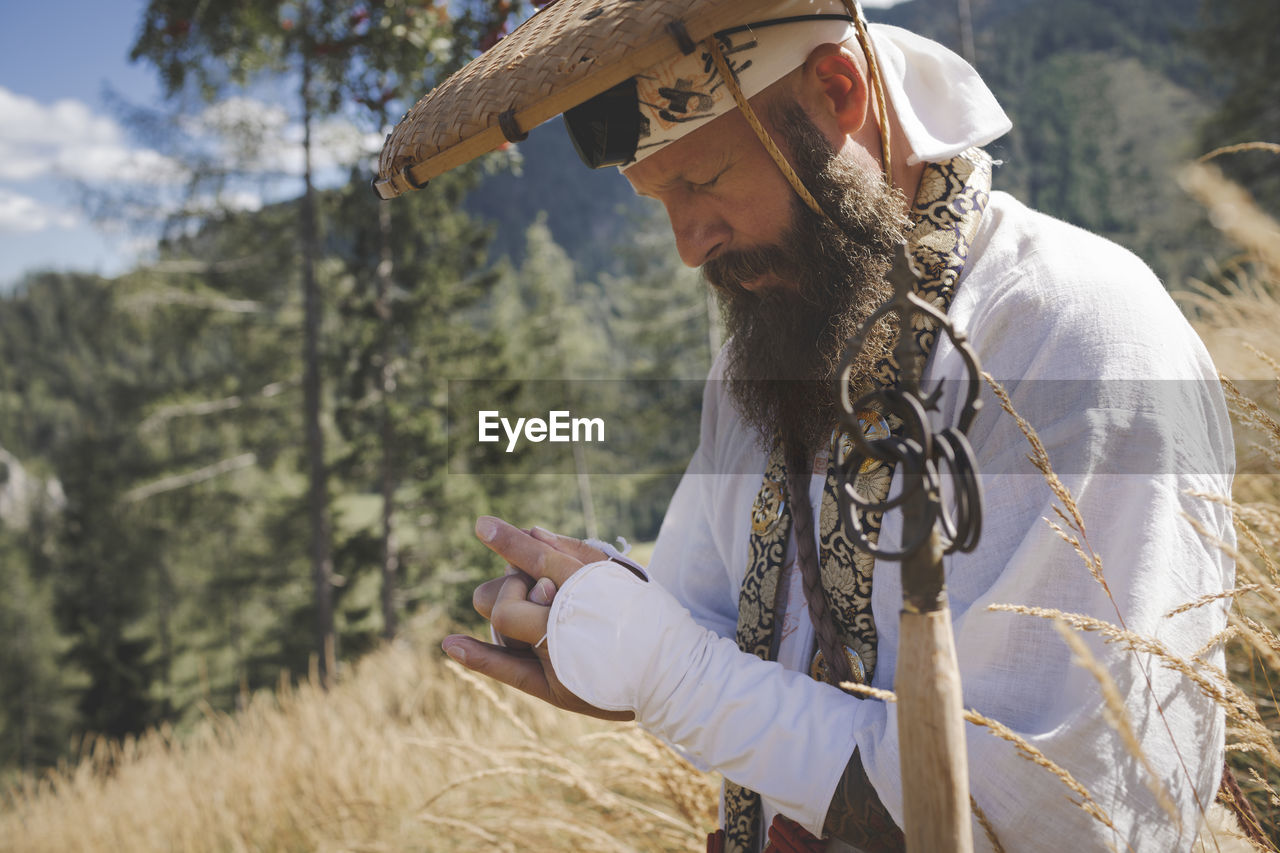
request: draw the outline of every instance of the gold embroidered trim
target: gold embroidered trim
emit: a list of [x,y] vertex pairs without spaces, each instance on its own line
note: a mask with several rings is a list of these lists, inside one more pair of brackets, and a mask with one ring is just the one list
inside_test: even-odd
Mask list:
[[[916,295],[947,312],[990,195],[992,160],[981,148],[971,148],[947,162],[926,164],[912,210],[914,225],[905,247],[916,280]],[[820,565],[823,586],[842,641],[864,670],[865,683],[870,683],[875,672],[877,635],[871,604],[874,558],[853,546],[840,525],[835,464],[849,439],[834,434],[819,517]],[[780,446],[770,453],[761,489],[752,510],[752,531],[747,568],[740,591],[737,639],[739,647],[767,660],[774,656],[777,586],[792,522],[786,496],[786,471]],[[748,853],[759,848],[760,800],[756,793],[725,780],[726,853]],[[861,467],[855,488],[870,501],[884,501],[893,475],[892,466],[870,459]],[[933,319],[917,314],[912,330],[926,358],[937,338]],[[873,381],[883,386],[897,384],[898,366],[890,353],[872,369]],[[879,436],[900,425],[869,412],[863,422],[864,434]],[[870,540],[876,541],[882,523],[879,513],[864,513],[860,520]]]

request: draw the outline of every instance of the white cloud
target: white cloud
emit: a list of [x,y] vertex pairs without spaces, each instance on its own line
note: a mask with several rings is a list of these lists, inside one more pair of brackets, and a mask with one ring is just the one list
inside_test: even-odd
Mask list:
[[110,141],[118,143],[120,131],[110,120],[94,116],[84,104],[71,100],[62,100],[50,105],[43,105],[33,99],[15,94],[0,86],[0,179],[21,180],[43,177],[54,170],[61,150],[78,142],[91,141],[100,144]]
[[80,217],[71,212],[53,207],[28,196],[0,187],[0,233],[13,232],[28,233],[41,231],[50,228],[70,228],[80,223]]
[[173,161],[152,150],[132,145],[119,125],[111,118],[93,113],[85,103],[70,99],[44,104],[0,87],[0,180],[19,181],[58,177],[75,179],[89,183],[106,182],[170,183],[181,177],[181,171]]
[[172,160],[150,149],[129,149],[108,143],[104,144],[89,144],[78,150],[61,152],[56,167],[57,174],[89,182],[108,181],[151,184],[170,184],[181,180],[185,172]]
[[[252,98],[240,96],[226,99],[210,106],[186,125],[187,132],[217,140],[214,150],[224,162],[242,171],[300,177],[304,166],[303,128],[283,107]],[[336,168],[343,168],[364,158],[381,147],[383,137],[375,133],[363,133],[351,123],[339,118],[316,119],[312,129],[312,166],[315,173]]]
[[[95,112],[87,103],[69,98],[46,104],[0,86],[0,234],[27,239],[53,230],[88,226],[87,214],[49,199],[55,192],[67,199],[66,181],[78,181],[106,199],[119,198],[105,206],[98,202],[99,226],[161,215],[164,210],[234,209],[253,211],[267,202],[298,195],[303,164],[302,129],[286,107],[249,97],[226,98],[183,121],[181,129],[195,146],[228,171],[221,184],[197,187],[195,196],[189,195],[191,174],[177,160],[132,141],[124,128],[112,117]],[[342,118],[323,118],[313,125],[312,171],[318,186],[331,186],[346,180],[350,163],[362,163],[381,146],[381,135],[364,133]],[[127,206],[137,189],[143,189],[144,207],[131,212]]]
[[[124,268],[155,245],[153,235],[131,229],[132,220],[158,217],[166,210],[257,210],[266,202],[296,195],[301,190],[302,130],[287,108],[249,97],[229,98],[209,106],[182,126],[190,141],[232,172],[222,184],[198,187],[191,197],[190,174],[177,160],[133,141],[122,124],[83,101],[69,98],[46,104],[0,85],[0,267],[0,283],[32,266],[85,263],[88,244],[100,245],[91,262],[99,268]],[[346,179],[344,167],[381,140],[363,137],[344,121],[327,119],[313,127],[313,165],[318,183],[323,187]],[[91,226],[88,214],[72,201],[78,194],[68,192],[67,181],[81,182],[90,189],[88,204],[101,218]],[[76,235],[69,246],[57,247],[58,235]],[[114,226],[116,232],[104,244],[100,229]],[[142,206],[132,211],[128,206],[136,197]]]
[[82,102],[66,99],[47,105],[0,88],[0,179],[29,180],[57,176],[93,183],[107,181],[168,183],[180,177],[181,171],[171,160],[152,150],[131,145],[120,126],[111,118],[95,114]]
[[[0,86],[0,181],[27,181],[51,178],[69,178],[91,184],[105,183],[180,184],[187,174],[175,160],[151,149],[133,144],[121,126],[111,117],[94,113],[84,102],[66,99],[46,105]],[[185,123],[185,130],[198,140],[204,140],[215,157],[229,167],[248,173],[300,176],[303,168],[302,129],[284,107],[244,96],[222,99]],[[378,134],[363,133],[345,119],[327,118],[314,124],[312,160],[315,172],[344,167],[379,149],[382,140]]]
[[248,190],[232,190],[221,193],[217,199],[217,206],[226,209],[251,212],[260,210],[263,204],[262,194]]

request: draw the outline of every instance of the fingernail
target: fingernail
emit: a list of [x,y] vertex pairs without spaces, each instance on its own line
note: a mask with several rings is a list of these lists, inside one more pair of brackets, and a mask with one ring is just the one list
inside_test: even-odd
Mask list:
[[535,526],[531,528],[531,535],[541,540],[548,541],[554,541],[556,537],[549,531],[539,526]]
[[458,663],[464,665],[466,664],[466,652],[461,643],[447,643],[443,645],[443,649],[448,656]]
[[550,604],[554,597],[555,591],[555,585],[549,578],[541,578],[535,585],[530,595],[530,600],[537,604],[545,606]]
[[484,516],[478,518],[475,527],[475,533],[483,542],[491,542],[496,535],[497,531],[497,526],[494,519]]

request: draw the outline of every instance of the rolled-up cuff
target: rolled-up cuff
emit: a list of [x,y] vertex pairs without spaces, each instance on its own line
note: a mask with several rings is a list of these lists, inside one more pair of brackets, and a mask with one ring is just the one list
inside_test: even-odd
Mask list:
[[642,726],[667,742],[680,745],[696,764],[716,769],[731,780],[761,793],[809,831],[820,833],[830,799],[854,746],[862,703],[831,686],[740,651],[732,640],[721,638],[696,623],[685,608],[658,583],[646,583],[615,562],[603,561],[580,568],[557,593],[550,616],[548,642],[552,663],[561,682],[584,701],[608,711],[633,711]]
[[661,623],[642,626],[635,624],[639,611],[647,611],[658,617],[672,609],[683,613],[683,608],[658,586],[642,580],[625,567],[610,559],[582,566],[558,591],[552,603],[548,626],[548,646],[553,666],[560,681],[579,698],[601,709],[613,711],[636,711],[638,687],[642,682],[644,671],[651,668],[653,638],[663,633]]

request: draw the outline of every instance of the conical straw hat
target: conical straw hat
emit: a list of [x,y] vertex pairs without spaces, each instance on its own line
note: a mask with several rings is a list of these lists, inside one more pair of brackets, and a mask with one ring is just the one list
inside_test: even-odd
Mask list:
[[374,188],[384,200],[424,186],[429,180],[501,146],[505,141],[518,141],[530,129],[586,101],[677,52],[692,52],[695,44],[719,30],[760,18],[777,0],[559,0],[539,12],[417,102],[389,136],[381,154]]

